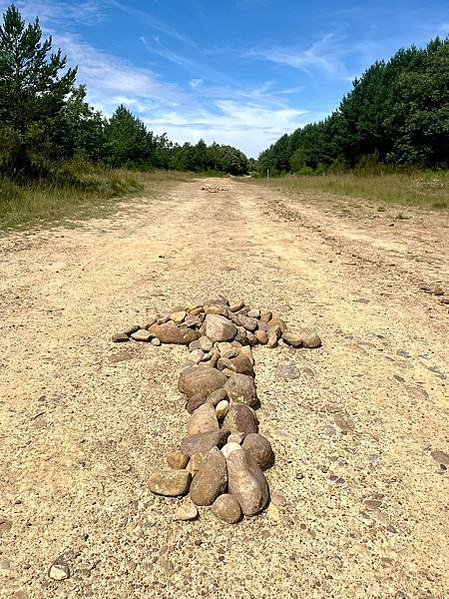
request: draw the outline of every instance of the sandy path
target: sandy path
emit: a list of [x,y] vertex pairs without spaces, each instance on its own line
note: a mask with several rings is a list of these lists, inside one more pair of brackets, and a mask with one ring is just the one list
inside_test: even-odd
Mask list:
[[[213,194],[201,189],[205,181],[182,184],[163,201],[143,202],[139,211],[75,228],[0,239],[0,298],[2,309],[0,344],[0,597],[189,598],[410,598],[443,599],[449,597],[449,476],[429,455],[435,449],[449,452],[449,311],[436,298],[419,291],[420,282],[449,281],[449,216],[407,211],[408,220],[396,219],[397,208],[382,212],[358,202],[309,196],[287,197],[264,188],[231,181],[207,181],[229,190]],[[180,347],[113,346],[110,335],[153,311],[213,297],[220,292],[273,310],[293,327],[315,327],[325,341],[324,349],[314,352],[260,348],[256,352],[261,429],[273,442],[278,462],[268,474],[271,488],[285,497],[285,505],[233,527],[221,524],[207,511],[193,524],[173,521],[177,501],[154,497],[144,485],[148,471],[161,464],[183,435],[187,418],[177,388],[177,374],[186,352]],[[46,576],[50,564],[61,555],[70,566],[71,578],[57,583]],[[296,365],[298,378],[285,380],[276,368],[288,364]],[[337,425],[343,417],[352,429],[343,435]],[[364,500],[382,499],[379,509],[369,509]]]

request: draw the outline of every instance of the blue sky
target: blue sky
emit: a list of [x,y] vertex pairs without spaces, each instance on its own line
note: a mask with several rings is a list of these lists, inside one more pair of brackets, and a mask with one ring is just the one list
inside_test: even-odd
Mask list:
[[[343,94],[351,89],[351,81],[377,59],[390,57],[399,47],[413,44],[422,45],[436,35],[445,36],[449,33],[449,0],[344,1],[244,0],[86,0],[79,2],[71,0],[24,0],[16,3],[26,18],[40,17],[43,28],[79,67],[79,82],[87,84],[89,101],[109,116],[118,103],[124,103],[158,133],[167,132],[170,138],[179,142],[204,140],[235,145],[253,157],[284,133],[326,116],[337,106]],[[0,0],[0,8],[4,9],[9,3]]]

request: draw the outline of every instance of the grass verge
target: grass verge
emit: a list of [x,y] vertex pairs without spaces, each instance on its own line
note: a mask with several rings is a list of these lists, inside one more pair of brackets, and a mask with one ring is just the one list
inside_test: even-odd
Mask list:
[[140,195],[147,197],[158,197],[175,183],[191,178],[190,174],[171,171],[136,172],[123,169],[110,169],[106,167],[83,165],[83,169],[77,166],[76,173],[71,166],[70,172],[65,172],[49,181],[40,181],[22,185],[18,185],[8,179],[0,179],[0,231],[18,230],[69,221],[103,217],[117,210],[124,201],[131,201]]
[[[419,206],[434,209],[449,209],[449,172],[425,172],[411,173],[389,173],[373,175],[368,175],[348,173],[310,176],[306,175],[299,176],[289,175],[269,180],[266,184],[273,188],[294,193],[305,191],[327,192],[333,194],[361,198],[374,202],[383,203],[392,205]],[[262,179],[255,179],[254,182],[260,183]]]

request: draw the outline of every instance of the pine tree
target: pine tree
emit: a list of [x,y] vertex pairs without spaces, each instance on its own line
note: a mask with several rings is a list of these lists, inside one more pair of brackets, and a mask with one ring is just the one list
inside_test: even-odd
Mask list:
[[120,105],[116,110],[110,120],[106,128],[106,142],[105,146],[106,160],[113,166],[128,166],[135,167],[150,163],[150,154],[154,146],[152,134],[147,131],[144,123],[130,112],[124,105]]
[[75,91],[74,87],[77,69],[70,68],[66,69],[67,59],[60,50],[52,54],[52,37],[42,40],[42,31],[38,19],[27,25],[16,7],[12,5],[5,11],[3,23],[0,27],[0,130],[4,161],[9,169],[15,175],[33,175],[33,154],[45,147],[46,156],[51,158],[52,151],[57,154],[53,141],[57,133],[56,126],[63,113],[67,97]]

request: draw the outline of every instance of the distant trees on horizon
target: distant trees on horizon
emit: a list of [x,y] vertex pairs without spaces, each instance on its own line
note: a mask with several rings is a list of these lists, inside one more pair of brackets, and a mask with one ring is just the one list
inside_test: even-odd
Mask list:
[[423,49],[415,47],[400,50],[388,61],[377,61],[359,78],[353,82],[353,88],[342,100],[338,108],[325,120],[307,125],[283,136],[259,156],[258,169],[263,174],[269,168],[274,175],[288,172],[309,174],[350,169],[371,165],[412,166],[422,168],[449,168],[449,39],[435,38]]
[[42,40],[42,32],[38,18],[34,23],[26,24],[17,8],[12,4],[3,15],[3,23],[0,27],[0,173],[15,179],[26,179],[46,176],[63,161],[78,156],[92,162],[103,162],[113,167],[173,169],[195,171],[215,171],[237,175],[247,174],[249,163],[244,153],[233,147],[214,143],[208,147],[202,139],[195,145],[188,143],[181,145],[171,142],[165,134],[158,136],[148,129],[142,120],[133,115],[124,105],[119,106],[109,120],[86,102],[86,87],[76,85],[77,68],[67,68],[67,58],[59,49],[52,54],[52,38]]

